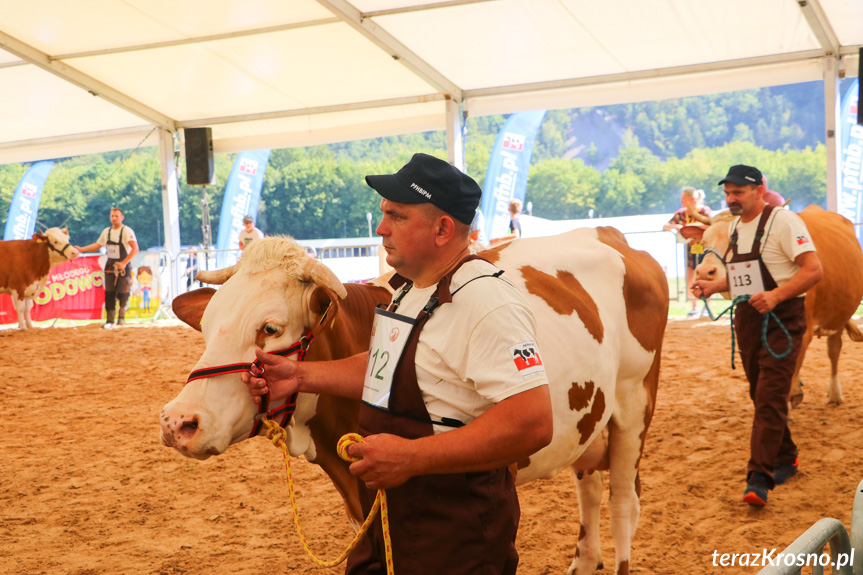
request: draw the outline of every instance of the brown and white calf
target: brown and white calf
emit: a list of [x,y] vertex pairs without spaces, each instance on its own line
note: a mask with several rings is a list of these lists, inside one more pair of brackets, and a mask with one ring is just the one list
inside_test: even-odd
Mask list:
[[[828,389],[828,403],[841,404],[843,399],[838,373],[838,365],[844,330],[853,341],[863,341],[863,335],[851,319],[863,299],[863,252],[855,235],[853,224],[841,215],[827,211],[818,206],[811,205],[798,214],[807,226],[823,269],[823,279],[805,295],[805,310],[807,325],[796,364],[789,400],[794,407],[804,399],[800,374],[806,351],[814,335],[827,337],[828,354],[831,365],[831,376]],[[713,250],[723,255],[728,247],[731,215],[723,211],[706,230],[693,226],[687,226],[680,231],[685,237],[699,239],[704,246],[711,249],[696,270],[696,277],[700,279],[718,279],[726,276],[725,267]]]
[[33,328],[30,314],[35,296],[46,285],[51,268],[79,256],[78,250],[69,243],[69,236],[67,228],[48,228],[43,234],[34,234],[33,239],[0,241],[0,293],[10,294],[16,311],[20,329]]
[[[668,285],[660,266],[647,253],[631,249],[617,229],[580,229],[555,237],[520,239],[483,252],[482,256],[506,271],[506,276],[525,292],[537,319],[537,338],[547,372],[553,406],[554,437],[550,445],[515,465],[517,484],[554,476],[566,467],[574,471],[579,498],[580,531],[576,552],[568,573],[590,574],[601,562],[599,523],[603,470],[609,471],[611,529],[616,551],[615,574],[629,574],[630,550],[640,510],[638,467],[655,404],[662,342],[668,311]],[[318,324],[329,301],[324,330],[311,344],[306,360],[343,357],[368,349],[373,304],[391,297],[383,288],[339,283],[321,264],[309,259],[297,245],[276,237],[253,243],[234,268],[197,276],[207,283],[224,283],[218,291],[207,288],[178,297],[173,304],[178,317],[202,331],[207,347],[195,369],[253,360],[255,345],[269,351],[286,348]],[[190,457],[205,459],[250,436],[257,410],[238,374],[225,374],[189,382],[178,396],[163,408],[160,418],[162,443]],[[323,466],[344,498],[354,525],[360,520],[355,481],[335,452],[340,435],[355,430],[359,402],[299,393],[296,412],[287,430],[290,453]]]

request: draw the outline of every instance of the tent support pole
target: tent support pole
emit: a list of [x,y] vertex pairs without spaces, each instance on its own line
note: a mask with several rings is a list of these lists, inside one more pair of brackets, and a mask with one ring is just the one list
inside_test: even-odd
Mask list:
[[465,150],[465,118],[462,104],[447,97],[446,102],[446,116],[447,150],[449,163],[466,173]]
[[827,209],[834,212],[838,212],[838,185],[841,169],[839,157],[840,152],[838,144],[840,140],[838,131],[841,127],[840,119],[839,60],[831,56],[823,58],[823,67],[825,111],[825,123],[826,135],[825,139],[827,162],[827,188],[826,193]]
[[[165,129],[159,129],[159,152],[161,167],[161,177],[165,248],[169,253],[172,261],[178,256],[181,244],[180,239],[178,197],[178,172],[175,160],[175,134]],[[171,288],[168,300],[174,298],[177,294],[179,283],[176,266],[170,264],[171,274]]]

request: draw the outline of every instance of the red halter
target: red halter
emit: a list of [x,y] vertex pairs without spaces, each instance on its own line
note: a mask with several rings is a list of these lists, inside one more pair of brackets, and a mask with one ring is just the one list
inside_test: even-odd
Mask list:
[[[263,418],[275,419],[281,415],[282,421],[278,423],[284,428],[288,425],[294,413],[298,394],[294,392],[284,404],[268,411],[268,394],[261,395],[261,400],[250,437],[256,436],[260,431],[263,425]],[[192,381],[224,374],[248,372],[254,366],[261,368],[263,364],[257,359],[251,363],[236,363],[199,369],[192,371],[187,380],[187,384]],[[308,348],[315,337],[311,329],[306,335],[286,349],[270,352],[275,355],[286,357],[296,354],[298,355],[297,361],[304,361]]]

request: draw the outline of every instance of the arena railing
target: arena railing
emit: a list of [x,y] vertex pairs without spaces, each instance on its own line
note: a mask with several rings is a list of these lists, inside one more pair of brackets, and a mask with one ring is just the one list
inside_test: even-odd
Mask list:
[[[172,317],[170,303],[176,288],[173,284],[175,283],[176,275],[174,272],[175,267],[174,262],[174,258],[170,251],[163,249],[158,250],[146,250],[148,253],[155,254],[159,257],[159,268],[157,276],[159,279],[159,307],[154,314],[152,320],[155,321],[161,317],[168,318]],[[166,272],[168,272],[168,277],[166,282]]]
[[[832,573],[843,575],[863,575],[863,480],[858,485],[853,502],[850,535],[841,521],[833,518],[823,518],[815,523],[786,548],[771,559],[773,564],[764,566],[757,575],[790,575],[801,574],[804,567],[811,567],[812,575],[823,575],[825,566],[830,565]],[[830,549],[829,560],[820,561],[816,560],[824,558],[823,551],[828,544]]]
[[[188,248],[180,251],[172,260],[175,271],[172,277],[176,279],[176,285],[172,285],[172,298],[183,293],[202,286],[196,279],[197,272],[203,270],[210,271],[232,266],[237,262],[242,252],[240,249],[218,249]],[[304,248],[307,253],[317,255],[317,250],[313,247],[298,242],[300,246]]]
[[[299,241],[300,245],[317,259],[332,269],[334,273],[344,281],[361,281],[379,277],[380,258],[378,245],[360,244],[349,244],[316,248]],[[630,246],[648,253],[657,260],[668,278],[673,280],[674,289],[669,298],[678,301],[687,296],[683,263],[683,244],[678,243],[674,232],[658,230],[654,231],[630,232],[624,234]],[[167,305],[178,295],[202,285],[195,280],[197,272],[203,269],[212,270],[234,265],[242,252],[238,249],[219,250],[215,249],[187,248],[179,252],[171,261],[174,267],[171,279],[169,292],[164,299]]]

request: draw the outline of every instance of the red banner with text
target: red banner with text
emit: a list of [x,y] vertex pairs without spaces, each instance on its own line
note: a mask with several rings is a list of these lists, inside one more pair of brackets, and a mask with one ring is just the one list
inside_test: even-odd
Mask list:
[[[42,321],[54,319],[99,319],[103,318],[104,300],[104,273],[99,263],[100,257],[80,257],[52,268],[47,284],[35,297],[31,317],[32,321]],[[8,324],[17,323],[17,316],[10,296],[3,294],[0,298],[0,324]]]

